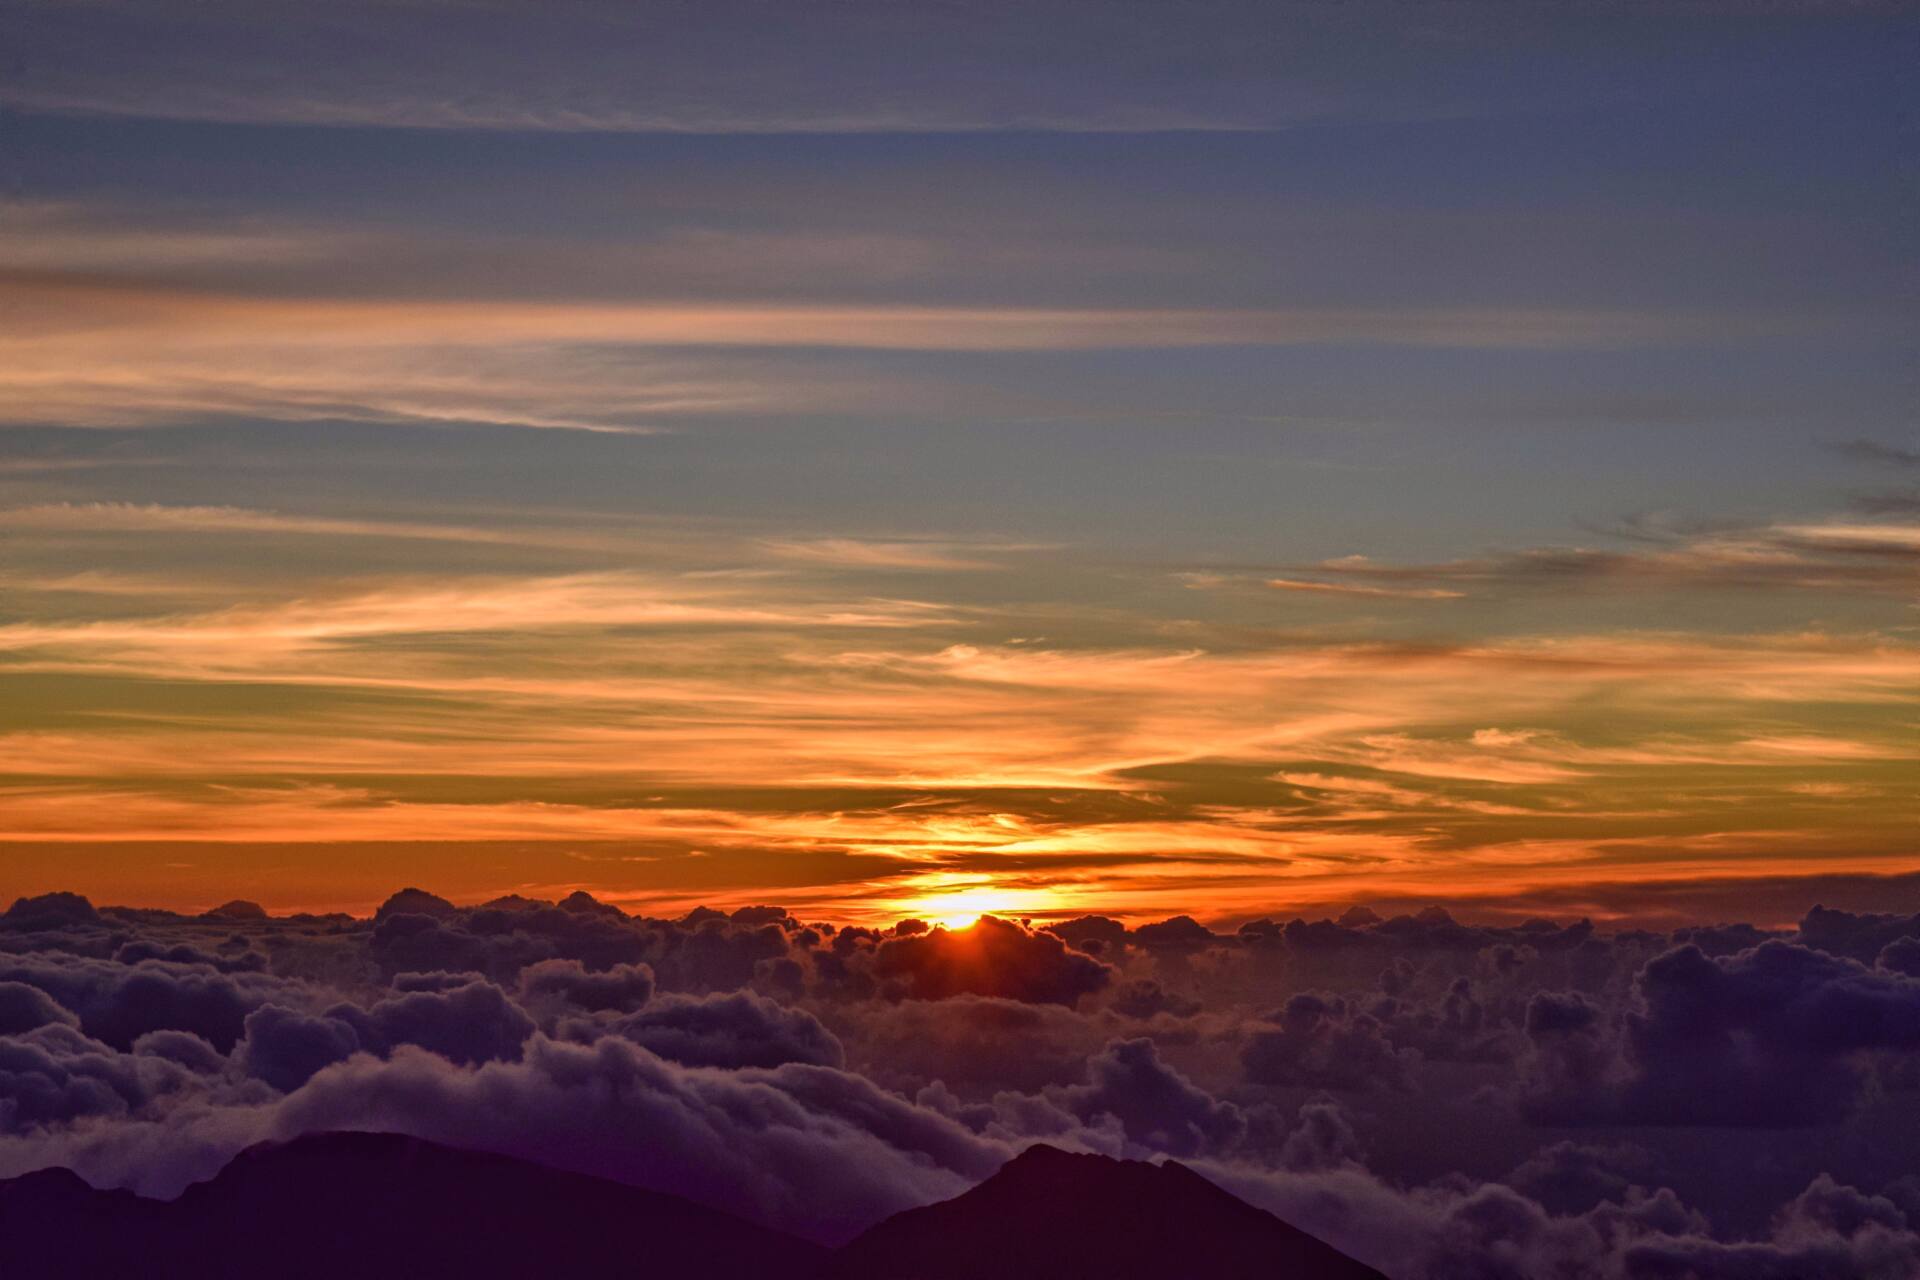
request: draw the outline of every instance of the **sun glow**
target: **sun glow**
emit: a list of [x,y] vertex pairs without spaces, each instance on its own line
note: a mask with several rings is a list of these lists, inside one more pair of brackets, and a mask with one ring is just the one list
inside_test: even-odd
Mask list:
[[[1049,896],[1043,893],[1023,892],[980,886],[930,893],[902,904],[907,913],[950,930],[962,930],[975,925],[981,916],[990,914],[1017,918],[1032,914],[1043,906],[1040,900]],[[1058,902],[1050,902],[1043,905],[1058,906]]]

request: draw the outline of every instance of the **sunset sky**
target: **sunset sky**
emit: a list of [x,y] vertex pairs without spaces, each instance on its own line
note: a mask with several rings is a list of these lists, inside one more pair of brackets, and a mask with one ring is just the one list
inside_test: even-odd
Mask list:
[[1796,920],[1812,896],[1872,901],[1872,876],[1920,870],[1920,215],[1916,23],[1902,6],[1781,4],[1729,25],[1713,4],[1272,6],[1259,3],[960,5],[698,3],[663,23],[623,4],[0,4],[0,669],[0,899],[66,888],[103,901],[199,910],[237,895],[277,909],[366,910],[410,882],[463,902],[580,890],[654,914],[767,901],[837,919],[1192,915],[1216,925],[1360,902],[1452,903],[1462,916]]

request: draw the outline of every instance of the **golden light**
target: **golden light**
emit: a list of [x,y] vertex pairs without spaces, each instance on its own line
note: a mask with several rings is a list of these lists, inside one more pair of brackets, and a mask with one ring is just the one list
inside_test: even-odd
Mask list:
[[1020,892],[981,886],[931,893],[903,904],[908,913],[950,930],[961,930],[973,926],[982,915],[990,914],[1015,917],[1032,913],[1044,893]]

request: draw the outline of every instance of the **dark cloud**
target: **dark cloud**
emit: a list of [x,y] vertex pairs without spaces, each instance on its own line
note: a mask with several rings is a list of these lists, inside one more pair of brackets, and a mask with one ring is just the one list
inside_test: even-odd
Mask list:
[[427,913],[397,910],[376,921],[368,952],[384,974],[411,971],[475,971],[501,983],[512,983],[524,967],[551,959],[572,959],[595,971],[648,960],[660,944],[657,935],[644,924],[587,898],[588,906],[570,899],[571,906],[517,900],[511,904]]
[[751,926],[770,924],[785,924],[794,923],[785,909],[777,906],[762,905],[737,908],[728,917],[733,923]]
[[187,1031],[169,1029],[148,1032],[134,1040],[133,1056],[159,1059],[176,1064],[197,1075],[211,1077],[224,1075],[232,1064],[228,1056],[220,1053],[199,1036]]
[[686,925],[660,930],[655,940],[656,951],[649,955],[660,984],[668,990],[702,992],[735,990],[752,984],[762,971],[762,967],[788,957],[790,946],[788,934],[778,923],[731,922],[727,917],[714,916]]
[[1276,1026],[1251,1032],[1241,1055],[1247,1080],[1260,1084],[1350,1090],[1377,1088],[1413,1089],[1419,1056],[1415,1051],[1396,1048],[1381,1021],[1367,1013],[1356,1011],[1345,999],[1301,992],[1267,1020]]
[[1129,1140],[1144,1147],[1182,1157],[1231,1149],[1246,1133],[1247,1121],[1239,1106],[1218,1100],[1160,1060],[1153,1040],[1138,1038],[1114,1042],[1087,1063],[1087,1084],[1048,1089],[1046,1097],[1090,1124],[1109,1115],[1119,1120]]
[[1879,874],[1796,871],[1787,874],[1750,875],[1657,881],[1632,880],[1612,882],[1587,879],[1575,884],[1530,887],[1509,893],[1481,893],[1450,898],[1456,914],[1485,920],[1518,921],[1530,916],[1579,915],[1603,916],[1631,927],[1666,930],[1700,927],[1707,921],[1755,921],[1772,930],[1781,922],[1800,920],[1812,901],[1855,912],[1920,911],[1920,873]]
[[1384,1027],[1387,1039],[1397,1048],[1417,1050],[1426,1061],[1492,1063],[1512,1061],[1522,1048],[1517,1029],[1505,1024],[1498,1010],[1489,1008],[1466,976],[1454,978],[1443,995],[1428,1005],[1400,995],[1372,1001],[1366,1012]]
[[631,1013],[643,1007],[654,994],[654,977],[651,969],[644,965],[620,964],[599,972],[588,971],[578,960],[549,960],[528,967],[519,975],[522,998],[532,1005],[554,999],[574,1009],[591,1012],[608,1011]]
[[1113,971],[1097,960],[1070,949],[1060,937],[1046,932],[1035,932],[991,916],[984,916],[965,930],[935,929],[924,935],[891,938],[881,943],[874,954],[873,971],[888,993],[904,998],[940,999],[962,994],[995,996],[1028,1002],[1070,1005],[1109,984]]
[[213,921],[263,921],[270,918],[264,908],[252,901],[235,899],[210,909],[202,914],[202,919]]
[[1295,1172],[1310,1172],[1361,1166],[1364,1158],[1364,1151],[1348,1114],[1334,1099],[1322,1097],[1302,1105],[1297,1116],[1298,1123],[1286,1136],[1277,1155],[1280,1167]]
[[0,1134],[97,1117],[124,1117],[142,1113],[164,1095],[176,1093],[195,1083],[196,1073],[172,1057],[152,1052],[125,1053],[87,1036],[68,1024],[52,1023],[20,1035],[0,1038]]
[[246,1014],[287,988],[280,980],[252,973],[224,974],[206,965],[147,960],[131,965],[46,953],[0,959],[0,982],[16,982],[35,987],[78,1015],[84,1032],[124,1051],[144,1032],[165,1029],[188,1030],[200,1036],[225,1053],[240,1039]]
[[968,1098],[986,1097],[1004,1089],[1035,1094],[1047,1085],[1081,1080],[1088,1057],[1106,1038],[1087,1017],[1060,1005],[1028,1003],[1002,998],[961,995],[938,1001],[871,1002],[829,1010],[833,1021],[848,1049],[850,1061],[864,1074],[907,1092],[938,1080]]
[[1753,948],[1777,935],[1749,924],[1739,923],[1704,926],[1684,927],[1673,931],[1671,938],[1675,944],[1692,944],[1709,956],[1725,956]]
[[0,1036],[12,1036],[48,1025],[79,1026],[79,1018],[36,987],[16,981],[0,982]]
[[314,1016],[269,1004],[247,1016],[245,1038],[236,1057],[249,1074],[284,1092],[296,1089],[321,1070],[358,1052],[387,1056],[402,1045],[420,1047],[458,1064],[517,1059],[535,1024],[500,988],[476,978],[431,983],[373,1002],[368,1008],[341,1002]]
[[322,1068],[343,1060],[361,1048],[361,1040],[350,1022],[336,1017],[307,1015],[269,1004],[249,1014],[245,1026],[245,1037],[235,1057],[250,1075],[283,1092],[290,1092],[303,1084]]
[[23,897],[15,900],[0,920],[7,928],[21,931],[54,929],[70,925],[98,924],[101,918],[88,900],[77,894],[56,892],[34,897]]
[[167,945],[145,940],[127,943],[114,953],[113,958],[119,964],[136,964],[143,960],[164,960],[175,964],[207,966],[221,972],[257,972],[266,968],[266,958],[250,950],[237,955],[224,955],[211,953],[184,943]]
[[1906,915],[1867,913],[1858,914],[1815,905],[1801,921],[1796,939],[1805,946],[1871,964],[1883,949],[1902,939],[1920,937],[1920,914]]
[[1158,980],[1150,978],[1134,978],[1122,983],[1115,991],[1108,1007],[1125,1017],[1148,1020],[1163,1013],[1177,1017],[1188,1017],[1200,1012],[1203,1003],[1166,990]]
[[1148,950],[1185,951],[1197,951],[1215,942],[1217,936],[1190,916],[1181,915],[1159,922],[1142,925],[1131,932],[1130,941]]
[[1441,593],[1464,595],[1635,588],[1657,590],[1710,588],[1909,593],[1912,587],[1914,547],[1906,530],[1810,523],[1733,528],[1699,532],[1640,527],[1619,531],[1642,545],[1629,549],[1563,546],[1531,548],[1476,558],[1423,564],[1395,565],[1353,557],[1288,568],[1289,573],[1311,574],[1315,580],[1275,579],[1272,584],[1296,590],[1344,591],[1375,595]]
[[1087,915],[1045,925],[1044,930],[1062,938],[1075,948],[1097,954],[1126,945],[1129,931],[1122,922],[1103,916]]
[[1893,445],[1864,438],[1832,443],[1828,447],[1834,453],[1863,462],[1901,467],[1920,467],[1920,450]]
[[376,910],[374,918],[376,925],[394,915],[417,915],[432,918],[447,918],[455,915],[457,910],[451,901],[420,889],[410,887],[401,890],[392,895]]
[[1507,1185],[1543,1205],[1551,1214],[1568,1215],[1580,1214],[1606,1201],[1625,1202],[1631,1189],[1643,1181],[1651,1163],[1647,1151],[1629,1144],[1598,1145],[1561,1141],[1546,1146],[1510,1171],[1503,1180]]
[[1622,1250],[1621,1260],[1627,1274],[1639,1280],[1899,1280],[1920,1273],[1920,1237],[1908,1230],[1874,1223],[1848,1235],[1832,1231],[1806,1232],[1790,1220],[1778,1236],[1768,1241],[1726,1242],[1697,1235],[1644,1239]]
[[1883,947],[1876,958],[1876,966],[1882,969],[1920,979],[1920,937],[1907,936],[1893,940]]
[[386,1052],[400,1045],[418,1046],[460,1064],[516,1059],[535,1026],[531,1018],[496,985],[476,980],[442,991],[411,991],[379,1001],[364,1010],[352,1005],[336,1005],[327,1014],[351,1025],[363,1045],[376,1052]]
[[1579,996],[1539,994],[1528,1008],[1527,1031],[1535,1046],[1528,1102],[1530,1115],[1562,1123],[1625,1123],[1787,1126],[1836,1122],[1849,1115],[1871,1080],[1867,1052],[1920,1050],[1920,981],[1800,946],[1772,940],[1752,950],[1716,960],[1689,944],[1648,962],[1637,982],[1642,1007],[1625,1012],[1614,1028],[1596,1007]]
[[844,1066],[845,1053],[840,1041],[811,1014],[746,991],[703,996],[671,995],[660,997],[642,1009],[605,1022],[562,1024],[566,1038],[591,1039],[609,1033],[621,1036],[669,1060],[689,1066],[737,1067],[776,1067],[792,1062],[834,1067]]

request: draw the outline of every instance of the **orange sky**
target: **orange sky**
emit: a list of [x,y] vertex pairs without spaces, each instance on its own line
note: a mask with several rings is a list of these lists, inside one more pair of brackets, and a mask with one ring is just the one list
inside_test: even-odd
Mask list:
[[[581,889],[654,911],[775,899],[828,916],[1190,912],[1211,919],[1377,898],[1474,898],[1583,884],[1909,869],[1920,649],[1876,635],[1809,632],[1710,636],[1652,628],[1417,641],[1382,636],[1370,598],[1271,591],[1257,575],[1238,581],[1083,563],[1059,549],[981,541],[778,540],[713,530],[688,539],[602,522],[542,527],[279,517],[250,509],[56,504],[0,510],[0,522],[51,562],[84,545],[107,570],[71,565],[11,572],[6,585],[34,616],[0,626],[15,719],[0,741],[8,889],[82,888],[101,898],[195,909],[238,894],[281,908],[364,910],[406,880],[463,898]],[[350,560],[372,545],[397,562],[384,572],[316,573],[294,585],[259,569],[318,548]],[[451,546],[502,559],[531,553],[545,566],[429,574],[404,563]],[[1084,589],[1128,599],[1071,612],[1010,599],[1024,591]],[[1416,597],[1400,609],[1456,609],[1454,600]]]

